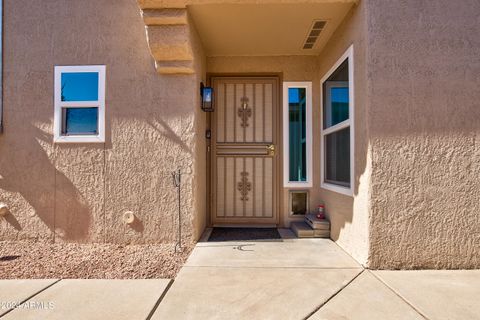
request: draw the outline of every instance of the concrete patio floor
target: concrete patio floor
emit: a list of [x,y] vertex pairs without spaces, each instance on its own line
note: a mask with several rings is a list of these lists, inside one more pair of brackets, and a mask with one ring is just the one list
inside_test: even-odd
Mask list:
[[[199,242],[173,283],[168,280],[0,280],[0,318],[6,319],[233,319],[480,319],[480,270],[462,271],[377,271],[365,270],[333,242],[327,239],[294,239],[288,231],[282,229],[283,240],[231,242]],[[27,302],[21,307],[11,310],[5,306],[10,302]]]
[[[366,270],[329,239],[297,239],[286,230],[281,230],[282,240],[242,242],[202,242],[197,245],[151,319],[366,319],[480,319],[480,304],[475,302],[480,299],[480,271],[374,271]],[[428,295],[434,292],[436,298],[428,301]],[[451,303],[458,300],[463,300],[458,304]],[[452,290],[450,283],[457,288]]]

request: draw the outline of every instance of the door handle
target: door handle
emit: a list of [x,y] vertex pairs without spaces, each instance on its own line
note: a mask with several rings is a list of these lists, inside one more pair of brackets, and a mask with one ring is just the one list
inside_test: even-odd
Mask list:
[[268,150],[268,155],[273,156],[275,155],[275,145],[271,144],[267,146],[266,145],[267,152]]

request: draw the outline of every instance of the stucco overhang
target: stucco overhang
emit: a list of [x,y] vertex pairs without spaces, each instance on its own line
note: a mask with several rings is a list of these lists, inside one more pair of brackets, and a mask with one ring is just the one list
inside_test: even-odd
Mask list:
[[[353,5],[353,2],[341,1],[316,2],[310,1],[303,2],[271,1],[253,3],[249,1],[245,1],[249,3],[193,4],[188,6],[188,10],[191,15],[204,46],[207,56],[267,56],[290,55],[318,55]],[[312,49],[302,49],[309,34],[314,21],[318,20],[327,22]]]
[[[147,39],[159,73],[193,73],[193,59],[192,32],[197,33],[202,43],[205,56],[263,56],[318,55],[357,0],[216,0],[138,0],[146,26]],[[312,48],[303,48],[316,21],[324,21],[325,24]]]

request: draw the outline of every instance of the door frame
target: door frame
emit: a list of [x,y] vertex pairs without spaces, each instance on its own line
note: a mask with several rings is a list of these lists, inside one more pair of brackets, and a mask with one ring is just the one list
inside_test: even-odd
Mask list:
[[[283,73],[206,73],[207,86],[212,86],[214,78],[275,78],[277,81],[276,87],[277,93],[276,97],[277,99],[275,107],[277,108],[276,127],[276,135],[277,141],[276,146],[276,167],[274,171],[278,179],[275,187],[276,199],[274,204],[276,208],[276,224],[249,224],[245,225],[240,223],[222,224],[222,226],[227,226],[238,227],[242,226],[255,227],[277,227],[283,224],[284,220],[283,214],[283,194],[282,190],[283,182],[283,151],[283,131],[282,127],[283,121],[282,101],[283,90],[281,90],[283,82]],[[214,163],[213,148],[213,141],[214,137],[213,130],[214,121],[213,113],[207,113],[207,124],[206,129],[212,133],[211,138],[207,140],[207,169],[206,194],[207,202],[206,219],[208,227],[213,227],[212,216],[212,209],[214,205],[214,198],[212,184],[214,178],[214,171],[212,167]]]

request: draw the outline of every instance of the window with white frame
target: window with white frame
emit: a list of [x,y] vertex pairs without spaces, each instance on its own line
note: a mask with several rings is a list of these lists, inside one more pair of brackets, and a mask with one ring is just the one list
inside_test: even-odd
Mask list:
[[284,165],[284,187],[312,187],[312,87],[311,82],[284,82],[283,87],[283,101]]
[[354,144],[353,117],[354,106],[353,93],[353,47],[350,47],[344,55],[340,58],[326,75],[321,79],[322,101],[322,137],[321,141],[323,158],[321,183],[323,188],[349,195],[353,195],[353,189],[354,163],[353,158],[354,152],[353,148]]
[[105,66],[55,66],[55,86],[54,137],[54,142],[70,142],[74,143],[89,142],[105,142]]

